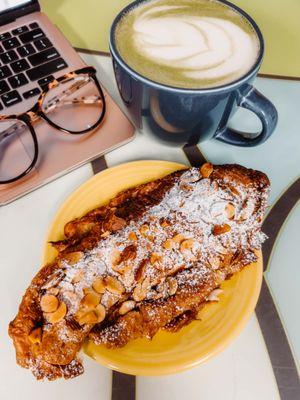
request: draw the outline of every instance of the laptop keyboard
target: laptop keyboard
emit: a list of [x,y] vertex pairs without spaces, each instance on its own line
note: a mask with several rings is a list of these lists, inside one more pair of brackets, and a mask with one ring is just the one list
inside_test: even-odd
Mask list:
[[[55,78],[51,75],[56,72],[64,69],[68,66],[67,64],[36,22],[25,25],[4,33],[0,33],[0,111],[5,107],[9,107],[18,103],[25,99],[38,95],[43,87]],[[22,87],[31,81],[36,82],[36,87],[26,91],[22,90]]]

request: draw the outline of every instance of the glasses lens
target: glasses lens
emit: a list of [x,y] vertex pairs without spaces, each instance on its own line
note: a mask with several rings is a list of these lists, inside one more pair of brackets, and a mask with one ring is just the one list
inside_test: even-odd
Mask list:
[[73,132],[81,132],[95,126],[101,117],[103,110],[103,104],[102,97],[95,82],[87,75],[79,75],[60,84],[58,86],[50,90],[46,95],[44,99],[42,108],[48,119],[60,128]]
[[16,178],[28,169],[32,162],[34,157],[34,144],[32,136],[28,127],[24,122],[17,120],[6,120],[4,121],[0,121],[0,182],[1,182]]

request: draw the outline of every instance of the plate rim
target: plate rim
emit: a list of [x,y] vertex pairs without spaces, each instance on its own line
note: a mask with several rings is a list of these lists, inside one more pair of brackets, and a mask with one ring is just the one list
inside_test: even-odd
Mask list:
[[[197,354],[188,361],[182,362],[178,364],[173,363],[164,365],[159,368],[147,367],[132,367],[123,363],[119,365],[105,357],[104,358],[92,356],[86,349],[86,342],[83,346],[82,349],[89,358],[91,358],[101,365],[116,371],[132,375],[141,376],[159,376],[168,375],[185,371],[206,362],[220,353],[237,337],[244,328],[253,314],[258,300],[261,288],[263,276],[263,265],[262,252],[258,251],[258,260],[255,264],[256,276],[255,283],[252,289],[252,293],[248,301],[247,306],[248,312],[245,313],[238,319],[228,335],[204,357],[197,357]],[[102,178],[114,171],[128,166],[133,167],[149,163],[149,167],[152,163],[158,166],[160,164],[165,165],[167,164],[172,167],[180,169],[189,168],[189,166],[181,163],[162,160],[137,160],[119,164],[108,168],[92,176],[80,185],[64,199],[54,215],[47,229],[42,250],[42,265],[49,261],[47,260],[49,249],[49,243],[51,233],[64,210],[72,200],[88,187],[92,182]],[[93,205],[90,209],[97,207]],[[173,335],[177,333],[169,333]],[[113,348],[111,351],[115,351]]]

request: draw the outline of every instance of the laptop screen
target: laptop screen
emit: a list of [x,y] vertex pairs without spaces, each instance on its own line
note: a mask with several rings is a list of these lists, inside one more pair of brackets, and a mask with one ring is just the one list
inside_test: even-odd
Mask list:
[[15,8],[26,4],[31,2],[31,0],[0,0],[0,13],[4,11],[6,11],[12,8]]

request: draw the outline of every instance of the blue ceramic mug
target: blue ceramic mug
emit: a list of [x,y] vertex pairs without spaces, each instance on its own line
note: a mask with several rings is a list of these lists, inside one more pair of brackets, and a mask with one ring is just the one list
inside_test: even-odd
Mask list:
[[[158,83],[139,74],[126,64],[118,52],[115,40],[115,30],[120,18],[134,7],[147,0],[139,0],[130,4],[119,13],[113,22],[110,33],[110,47],[116,79],[120,94],[132,120],[137,128],[142,128],[143,124],[147,124],[155,136],[165,141],[179,145],[186,144],[195,144],[202,141],[213,138],[229,144],[246,147],[259,145],[267,140],[273,133],[277,123],[278,115],[276,109],[273,104],[252,86],[254,80],[262,62],[264,51],[264,41],[260,30],[251,17],[238,7],[226,1],[221,1],[241,14],[247,19],[256,31],[260,44],[260,51],[256,62],[246,74],[234,82],[216,87],[201,89],[187,89],[173,87]],[[262,125],[261,132],[256,135],[231,129],[227,124],[232,115],[237,111],[239,106],[255,113],[260,120]]]

